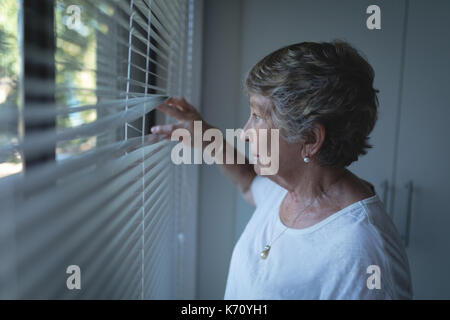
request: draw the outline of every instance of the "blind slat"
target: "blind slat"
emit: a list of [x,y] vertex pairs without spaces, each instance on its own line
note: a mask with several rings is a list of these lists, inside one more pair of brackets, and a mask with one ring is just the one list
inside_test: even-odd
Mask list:
[[[132,194],[134,190],[130,188],[123,194],[112,204],[103,210],[107,211],[107,209],[115,211],[114,219],[106,225],[106,230],[100,230],[99,227],[105,228],[104,223],[109,218],[96,213],[96,219],[91,219],[84,227],[80,226],[78,229],[83,232],[66,233],[62,233],[71,235],[62,245],[50,246],[54,248],[47,252],[50,257],[47,259],[41,254],[33,254],[33,252],[42,252],[37,246],[27,247],[19,252],[18,258],[19,264],[33,266],[34,272],[30,279],[26,279],[28,286],[33,287],[40,278],[40,271],[44,272],[50,268],[60,265],[69,254],[73,252],[73,248],[79,247],[82,242],[89,240],[90,246],[76,255],[76,260],[81,262],[88,261],[98,261],[98,263],[90,266],[91,271],[96,271],[95,266],[99,266],[98,274],[102,272],[101,268],[103,259],[107,259],[107,254],[114,249],[119,251],[125,249],[125,245],[121,245],[133,237],[128,234],[131,227],[136,232],[141,229],[136,224],[140,217],[141,207],[139,203],[141,200],[139,196],[130,202],[125,200],[130,200],[127,194]],[[113,237],[113,242],[102,246],[102,250],[100,255],[94,256],[98,250],[99,246],[95,244],[105,242],[111,232],[116,228],[120,232]],[[40,230],[46,237],[57,240],[58,236],[46,233],[53,230],[48,230]],[[67,224],[73,228],[76,224],[74,222],[63,219]],[[71,208],[71,214],[81,211],[79,208]],[[168,202],[168,196],[162,197],[163,201],[161,204]],[[37,265],[40,260],[45,260],[45,264]],[[153,214],[158,215],[160,211],[154,211]],[[139,189],[139,184],[134,187]],[[48,249],[49,245],[43,246]],[[75,258],[72,253],[72,260]],[[126,218],[131,214],[131,218]],[[102,232],[92,232],[98,230]],[[26,247],[26,242],[22,244]],[[22,261],[22,257],[27,259]],[[95,239],[88,240],[92,237]],[[126,221],[125,225],[122,224]]]
[[[171,142],[147,133],[154,118],[150,113],[170,96],[181,95],[190,84],[184,84],[184,74],[191,64],[186,52],[192,49],[187,39],[188,29],[187,21],[192,1],[102,0],[85,0],[74,4],[82,6],[81,28],[69,29],[66,8],[72,4],[64,0],[54,0],[54,35],[55,51],[26,46],[27,63],[51,70],[56,77],[43,79],[23,73],[27,83],[24,106],[1,104],[0,125],[15,128],[18,124],[43,130],[29,130],[20,138],[0,147],[0,158],[5,159],[18,152],[28,158],[44,159],[26,165],[21,173],[0,179],[0,297],[41,299],[56,298],[144,298],[175,297],[178,276],[174,273],[181,262],[176,241],[176,232],[180,228],[181,198],[177,193],[181,182],[180,169],[171,162]],[[79,265],[82,271],[82,291],[67,290],[65,269],[72,264]],[[29,97],[52,96],[51,104]],[[185,211],[192,206],[187,201]],[[54,158],[47,157],[50,149]]]
[[[167,251],[161,246],[157,246],[157,242],[153,242],[156,249],[150,248],[145,249],[147,253],[145,263],[146,266],[152,266],[151,270],[147,270],[147,275],[145,281],[144,287],[145,287],[147,291],[151,291],[150,285],[153,283],[155,279],[159,278],[158,273],[159,269],[157,264],[161,260],[161,256]],[[160,234],[165,235],[168,230],[170,225],[167,223],[160,228]]]
[[[107,183],[110,183],[110,193],[116,190],[121,191],[120,187],[130,184],[140,179],[140,166],[135,166],[131,171],[126,168],[120,170],[116,170],[116,174],[108,174],[108,169],[94,179],[89,179],[89,175],[76,181],[77,184],[68,186],[61,190],[61,185],[50,189],[24,203],[16,207],[17,217],[15,222],[23,227],[27,225],[33,225],[40,219],[47,219],[48,214],[61,207],[65,204],[72,204],[84,197],[85,201],[90,200],[85,196],[91,194],[101,196],[97,193],[91,193]],[[170,162],[162,162],[158,165],[150,168],[146,174],[149,176],[161,171],[161,167],[165,166]],[[164,152],[161,157],[150,158],[151,161],[160,161],[162,157],[167,158]],[[97,203],[94,198],[94,205]]]
[[[45,178],[46,183],[57,180],[72,173],[78,173],[79,170],[85,170],[103,161],[115,159],[133,151],[141,147],[145,147],[146,158],[150,155],[152,155],[171,143],[166,142],[153,135],[149,135],[142,139],[142,137],[129,139],[126,141],[121,141],[102,147],[97,148],[82,155],[57,162],[43,165],[29,171],[25,179],[19,176],[12,181],[0,179],[0,197],[4,194],[8,195],[11,188],[17,192],[23,192],[28,193],[41,188],[42,182]],[[76,176],[76,179],[82,177]],[[98,174],[102,173],[99,170]]]
[[170,9],[167,8],[167,5],[165,1],[159,1],[153,0],[151,3],[155,5],[151,8],[155,10],[155,12],[160,13],[161,17],[165,17],[166,18],[164,21],[170,24],[174,29],[175,30],[177,30],[176,36],[179,36],[180,33],[183,28],[183,27],[176,18]]
[[49,130],[35,134],[19,143],[0,148],[0,156],[7,154],[11,154],[14,150],[21,149],[26,149],[29,153],[38,154],[43,151],[61,141],[70,140],[97,135],[138,119],[150,111],[154,109],[166,99],[154,98],[148,100],[148,102],[142,102],[125,111],[118,112],[114,114],[106,116],[99,120],[92,123],[83,124],[79,126],[63,130]]
[[[27,121],[31,123],[37,123],[49,120],[58,116],[65,116],[70,114],[94,109],[98,111],[101,110],[107,110],[117,112],[118,109],[124,109],[126,102],[122,99],[109,99],[111,100],[102,101],[96,104],[63,105],[59,104],[50,105],[46,104],[30,104],[25,116]],[[0,113],[0,123],[1,125],[17,121],[17,120],[20,115],[19,110],[4,105],[0,105],[1,110]],[[128,100],[129,105],[133,106],[148,101],[148,98],[154,99],[156,98],[163,99],[167,96],[152,94],[151,97],[132,98]]]

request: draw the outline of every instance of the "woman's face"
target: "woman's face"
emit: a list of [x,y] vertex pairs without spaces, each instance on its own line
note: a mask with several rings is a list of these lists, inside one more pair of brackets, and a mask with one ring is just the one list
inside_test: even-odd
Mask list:
[[274,126],[269,115],[264,112],[270,107],[270,100],[263,96],[254,94],[250,96],[250,116],[245,126],[241,137],[250,143],[250,151],[251,155],[254,160],[254,170],[259,175],[277,175],[285,173],[293,166],[292,157],[296,158],[300,158],[300,151],[296,156],[291,154],[295,151],[294,144],[288,144],[284,139],[279,136],[278,131]]

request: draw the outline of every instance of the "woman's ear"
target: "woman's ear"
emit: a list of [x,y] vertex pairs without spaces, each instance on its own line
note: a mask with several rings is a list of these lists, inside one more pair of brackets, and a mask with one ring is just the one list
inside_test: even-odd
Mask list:
[[312,129],[311,129],[307,135],[307,138],[304,145],[304,156],[312,157],[319,152],[320,149],[323,144],[325,137],[326,133],[325,128],[322,124],[318,123],[316,123]]

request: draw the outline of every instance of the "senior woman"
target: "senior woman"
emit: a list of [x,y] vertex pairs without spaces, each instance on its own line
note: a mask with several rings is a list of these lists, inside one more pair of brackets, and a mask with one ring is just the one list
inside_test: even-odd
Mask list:
[[[249,129],[255,130],[258,138],[261,129],[279,129],[280,140],[267,143],[279,143],[279,169],[276,174],[262,177],[261,170],[266,164],[259,161],[259,150],[251,139],[253,157],[258,159],[255,164],[222,164],[221,169],[236,185],[248,201],[255,205],[256,209],[236,245],[232,255],[224,299],[408,299],[413,296],[408,261],[400,237],[371,184],[357,177],[346,168],[369,149],[368,137],[377,119],[377,90],[373,88],[374,71],[365,59],[346,42],[335,41],[330,43],[303,42],[281,48],[261,59],[250,71],[245,81],[245,90],[249,97],[250,117],[243,130],[245,140]],[[176,128],[183,127],[193,130],[193,121],[202,119],[197,110],[182,98],[171,98],[157,108],[181,121],[177,124],[153,127],[151,132],[168,137]],[[203,129],[213,128],[204,122]]]

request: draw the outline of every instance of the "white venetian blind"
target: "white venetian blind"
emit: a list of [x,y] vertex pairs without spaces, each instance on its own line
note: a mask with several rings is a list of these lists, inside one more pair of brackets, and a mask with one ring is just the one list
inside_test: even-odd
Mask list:
[[[185,210],[195,210],[191,197],[182,194],[192,173],[172,164],[170,157],[172,143],[150,134],[150,125],[171,120],[160,117],[154,109],[169,96],[177,95],[190,96],[194,0],[68,0],[44,1],[46,5],[33,5],[32,1],[8,1],[17,7],[18,41],[22,49],[23,69],[21,73],[22,92],[16,103],[6,102],[0,106],[0,125],[4,128],[17,126],[18,139],[1,139],[0,158],[3,163],[18,153],[25,167],[21,172],[0,177],[0,298],[165,299],[178,297],[182,280],[183,256],[183,227]],[[68,290],[66,268],[72,265],[80,266],[81,274],[81,290]]]

